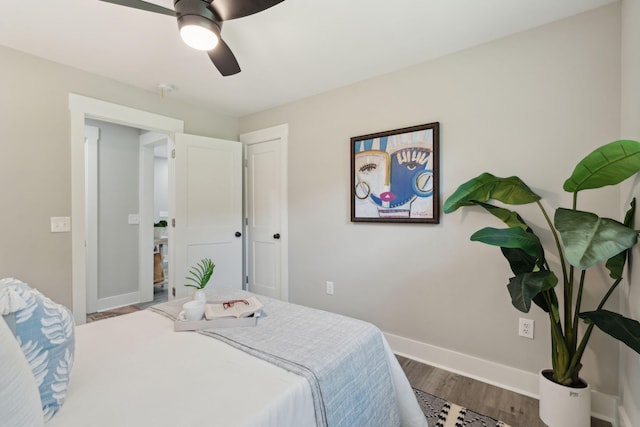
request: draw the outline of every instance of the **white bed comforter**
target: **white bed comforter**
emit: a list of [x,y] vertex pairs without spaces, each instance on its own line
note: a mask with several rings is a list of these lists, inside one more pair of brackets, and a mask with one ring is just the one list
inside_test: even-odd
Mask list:
[[[249,355],[222,342],[194,333],[177,333],[173,331],[173,322],[159,314],[146,310],[77,327],[75,359],[67,399],[57,415],[48,423],[48,427],[147,427],[235,426],[288,427],[315,426],[314,406],[309,385],[304,378]],[[405,376],[385,340],[386,348],[400,405],[402,426],[426,426],[426,422]]]

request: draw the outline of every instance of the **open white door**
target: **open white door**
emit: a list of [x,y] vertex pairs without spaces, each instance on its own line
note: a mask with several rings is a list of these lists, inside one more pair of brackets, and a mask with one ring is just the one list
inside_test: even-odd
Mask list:
[[183,134],[175,134],[170,168],[169,191],[170,217],[169,232],[170,282],[175,298],[190,295],[193,289],[183,285],[191,267],[197,264],[202,258],[210,258],[216,265],[212,278],[206,289],[214,287],[226,287],[242,289],[243,276],[242,261],[243,242],[242,237],[242,144],[237,142]]

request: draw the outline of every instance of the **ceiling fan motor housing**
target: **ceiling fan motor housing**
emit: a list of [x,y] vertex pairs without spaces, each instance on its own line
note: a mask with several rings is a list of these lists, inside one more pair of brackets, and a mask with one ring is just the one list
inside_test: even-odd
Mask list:
[[214,12],[210,7],[210,2],[203,0],[175,0],[174,5],[179,28],[180,28],[184,25],[198,25],[209,29],[220,37],[220,33],[222,28],[222,21]]

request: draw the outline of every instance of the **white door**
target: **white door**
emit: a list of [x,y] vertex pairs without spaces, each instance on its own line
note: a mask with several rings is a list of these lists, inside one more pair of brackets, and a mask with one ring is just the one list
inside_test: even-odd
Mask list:
[[170,285],[173,289],[173,296],[180,297],[190,295],[193,289],[184,286],[189,270],[203,258],[210,258],[216,265],[212,278],[206,288],[221,287],[242,288],[242,146],[240,142],[223,140],[191,135],[175,134],[174,149],[170,163],[169,195],[170,213],[169,235]]
[[248,291],[283,300],[288,300],[287,269],[287,244],[288,240],[286,216],[287,212],[286,201],[286,154],[287,128],[285,125],[241,135],[241,141],[246,143],[247,175],[246,189],[247,205],[247,265]]

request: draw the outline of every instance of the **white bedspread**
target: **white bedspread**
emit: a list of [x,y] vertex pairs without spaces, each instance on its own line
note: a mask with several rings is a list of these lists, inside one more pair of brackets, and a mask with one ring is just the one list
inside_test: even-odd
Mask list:
[[[247,354],[224,343],[195,333],[175,333],[171,320],[151,311],[146,310],[77,327],[76,354],[67,400],[57,415],[48,423],[48,427],[125,427],[129,426],[180,427],[200,426],[303,427],[315,425],[314,407],[309,386],[305,379]],[[402,421],[405,426],[426,426],[426,422],[405,376],[385,341],[400,404]]]

